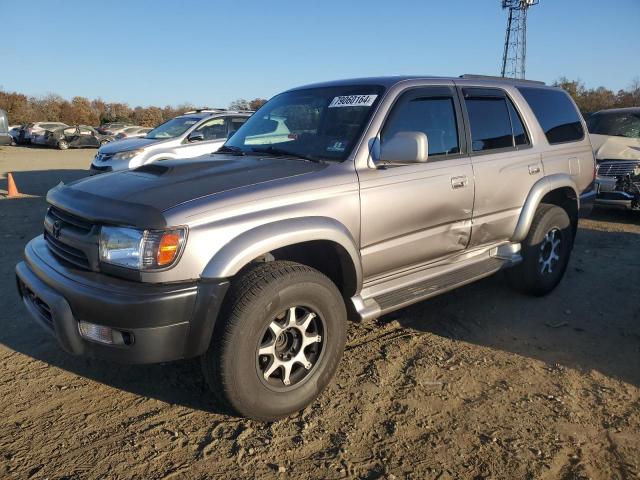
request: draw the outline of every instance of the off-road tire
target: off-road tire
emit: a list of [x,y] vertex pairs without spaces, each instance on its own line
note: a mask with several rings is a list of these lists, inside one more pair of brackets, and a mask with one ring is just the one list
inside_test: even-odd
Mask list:
[[[537,296],[546,295],[556,288],[564,276],[570,257],[573,245],[573,231],[570,218],[566,211],[561,207],[550,204],[541,204],[535,214],[528,235],[522,243],[522,253],[523,261],[515,267],[507,270],[507,277],[512,287],[521,292]],[[558,259],[551,272],[541,272],[543,263],[541,259],[544,255],[543,249],[547,234],[555,231],[561,241],[557,248]]]
[[[252,265],[233,281],[216,324],[210,347],[201,360],[203,374],[219,405],[231,413],[263,421],[272,421],[289,415],[302,409],[314,400],[331,380],[337,368],[343,352],[346,336],[346,310],[342,296],[332,281],[317,270],[298,263],[287,261],[274,261]],[[323,333],[322,354],[304,379],[298,384],[289,386],[287,391],[275,391],[265,384],[258,369],[257,349],[266,330],[278,313],[300,305],[306,306],[316,312],[326,329]]]

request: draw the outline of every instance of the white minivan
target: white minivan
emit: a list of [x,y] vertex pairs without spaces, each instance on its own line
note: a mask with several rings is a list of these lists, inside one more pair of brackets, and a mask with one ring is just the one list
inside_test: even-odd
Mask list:
[[126,139],[105,145],[98,150],[90,168],[91,174],[131,169],[160,160],[183,158],[190,158],[214,152],[224,144],[229,135],[236,131],[253,113],[249,111],[232,111],[219,109],[217,110],[195,110],[176,117],[160,125],[141,138]]

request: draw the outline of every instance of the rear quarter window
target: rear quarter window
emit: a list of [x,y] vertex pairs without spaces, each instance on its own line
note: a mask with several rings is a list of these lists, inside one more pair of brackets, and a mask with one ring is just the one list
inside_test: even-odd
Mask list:
[[561,90],[547,89],[528,87],[519,87],[518,89],[532,109],[550,144],[555,144],[578,141],[584,138],[584,131],[579,114],[567,93]]

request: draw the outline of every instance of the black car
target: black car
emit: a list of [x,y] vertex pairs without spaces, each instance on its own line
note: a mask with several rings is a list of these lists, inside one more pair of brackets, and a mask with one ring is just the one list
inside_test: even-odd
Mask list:
[[45,133],[45,144],[49,146],[56,147],[61,150],[65,150],[69,148],[79,148],[92,147],[97,148],[113,140],[114,137],[109,135],[103,135],[98,132],[92,127],[84,125],[78,125],[80,126],[62,127]]

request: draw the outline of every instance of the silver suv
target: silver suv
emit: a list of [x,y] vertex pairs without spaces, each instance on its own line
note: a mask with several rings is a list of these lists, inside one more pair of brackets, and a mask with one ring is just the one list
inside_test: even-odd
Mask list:
[[213,152],[223,145],[227,138],[241,126],[253,112],[245,111],[230,111],[217,109],[215,110],[198,110],[187,112],[160,125],[141,138],[126,139],[110,143],[99,149],[92,163],[90,170],[92,174],[131,169],[160,160],[195,157]]
[[212,395],[231,410],[256,419],[271,420],[291,414],[313,401],[333,377],[344,349],[347,320],[371,319],[508,268],[513,286],[532,295],[546,295],[560,283],[572,252],[579,214],[588,212],[593,201],[594,157],[584,122],[570,97],[562,90],[534,82],[467,76],[459,78],[404,77],[360,79],[325,83],[290,90],[274,97],[246,122],[217,153],[190,161],[164,161],[128,171],[92,177],[50,190],[43,234],[27,243],[24,261],[16,266],[19,290],[30,313],[68,352],[128,362],[160,362],[199,356]]

